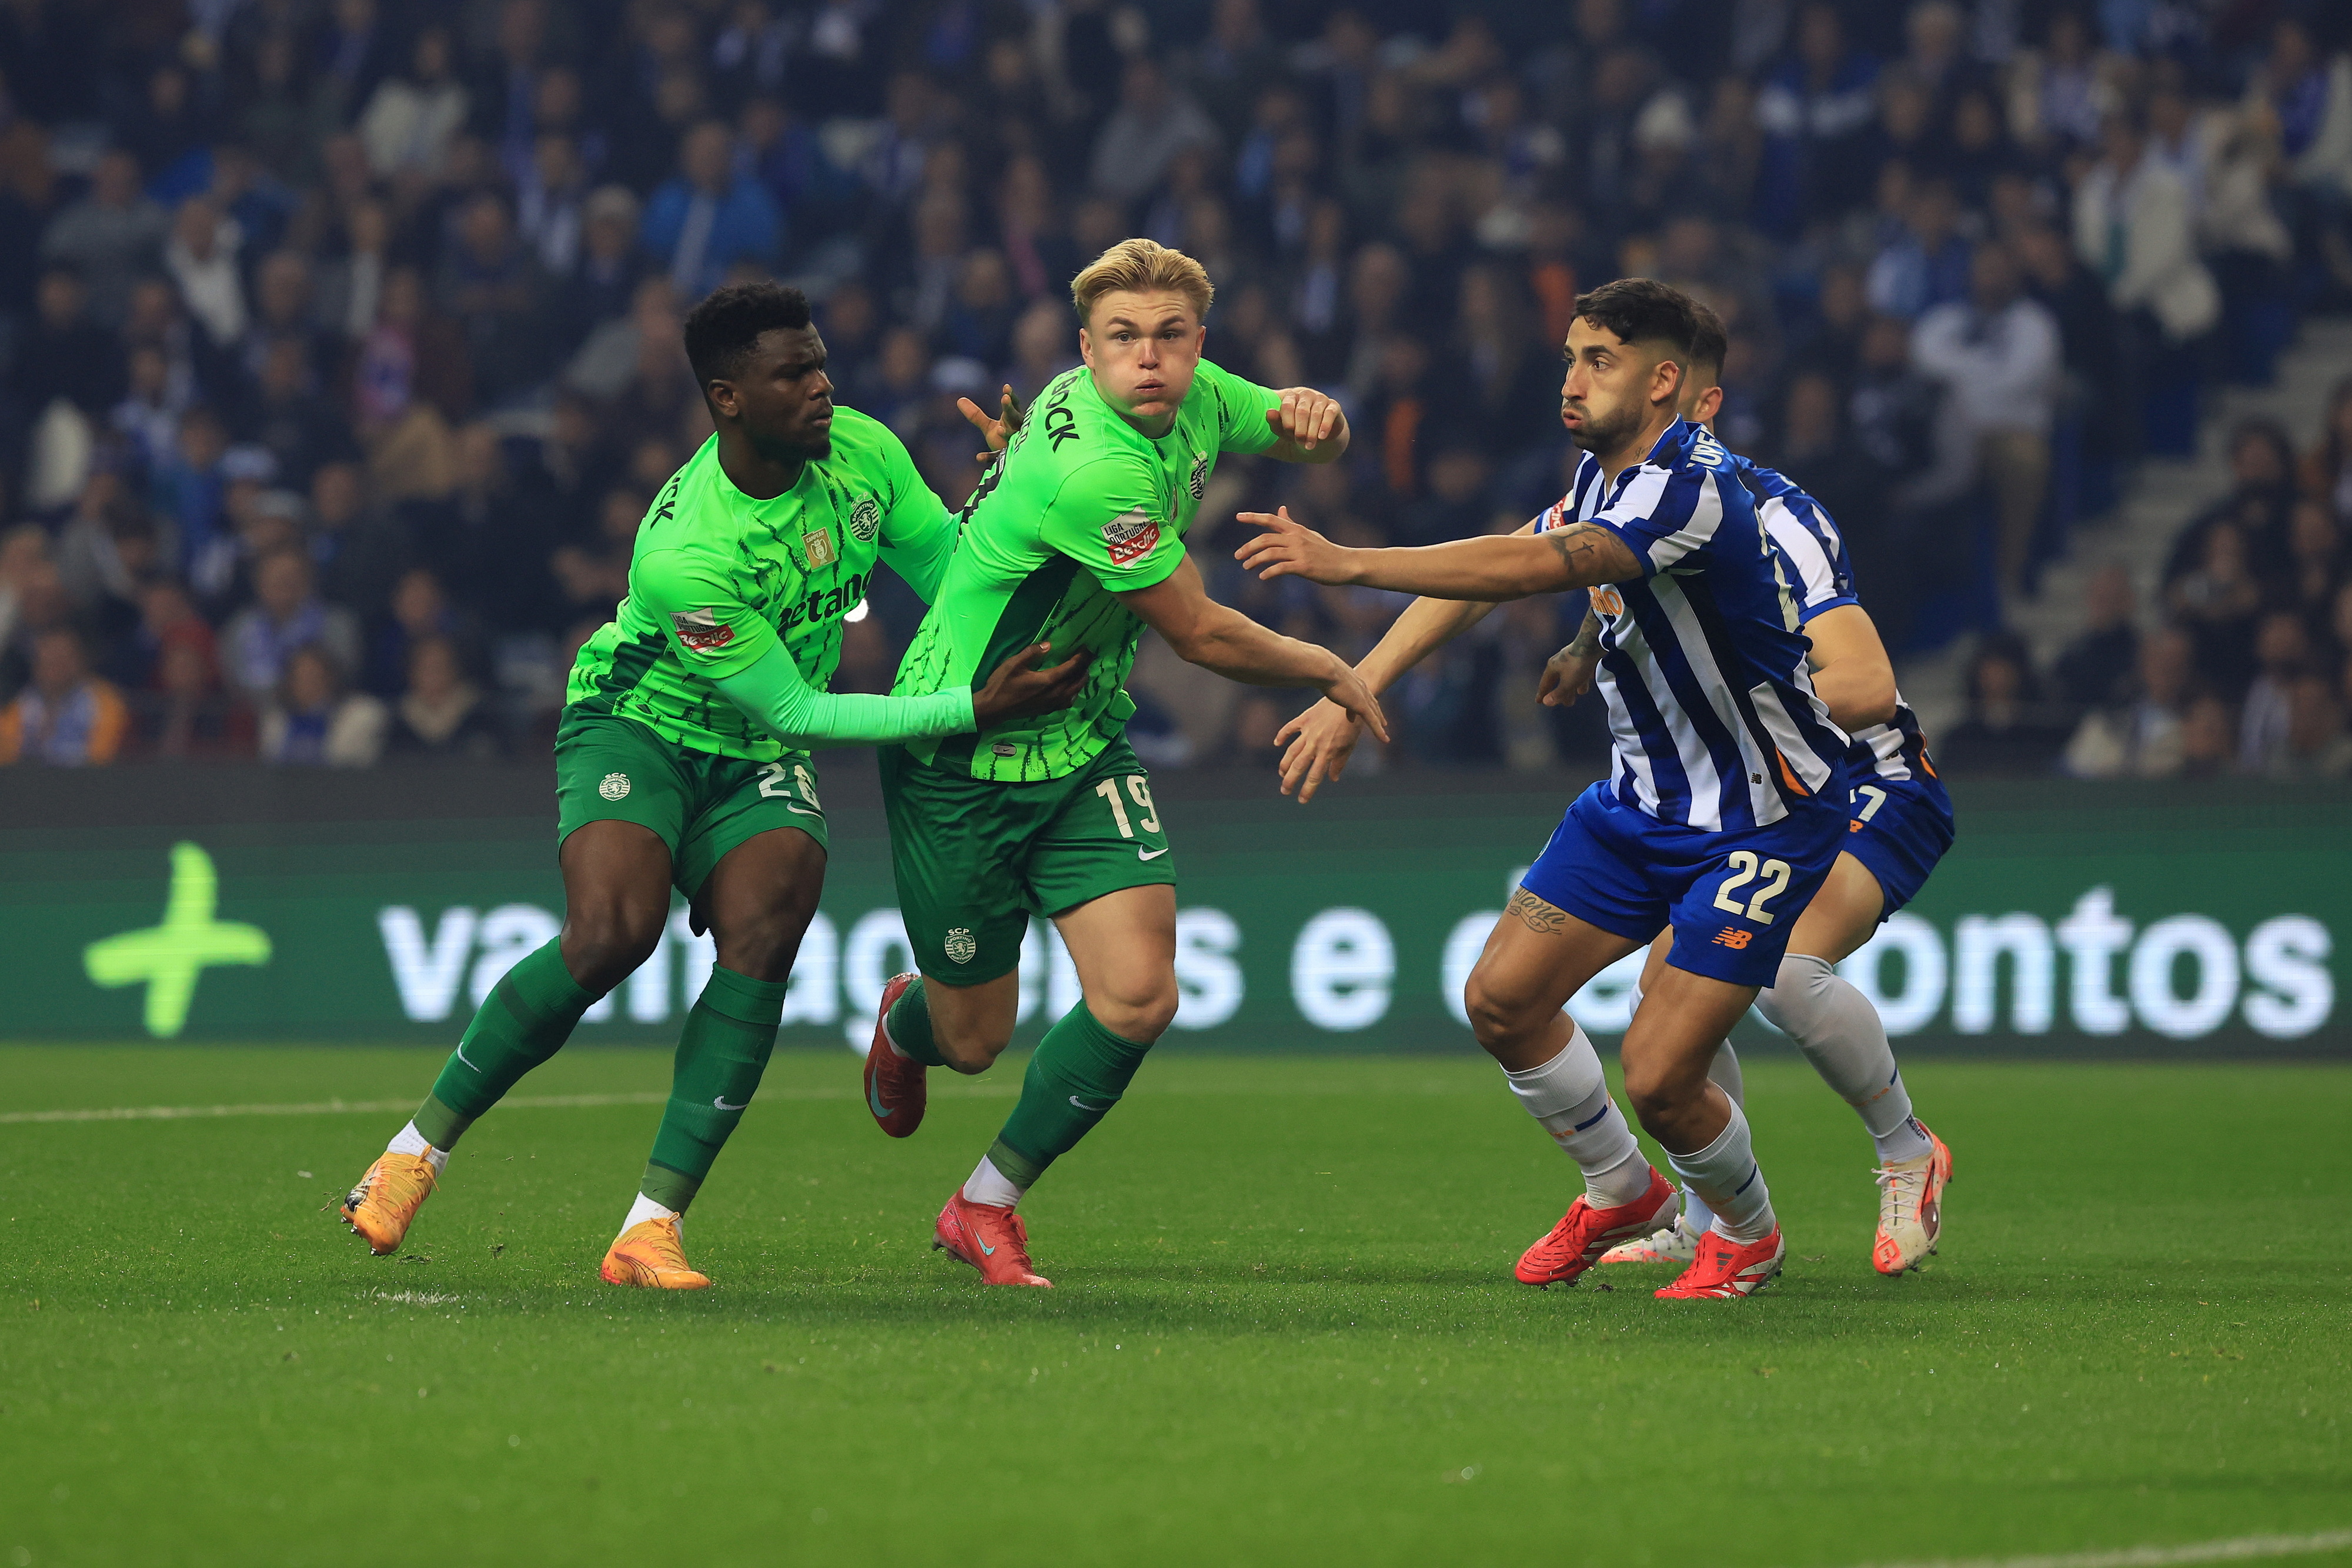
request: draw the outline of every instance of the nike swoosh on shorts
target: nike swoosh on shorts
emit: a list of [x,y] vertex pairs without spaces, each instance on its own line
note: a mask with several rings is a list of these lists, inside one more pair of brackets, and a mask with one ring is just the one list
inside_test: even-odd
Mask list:
[[1147,851],[1138,848],[1139,860],[1148,862],[1168,852],[1168,846],[1163,846],[1158,850]]
[[1106,1112],[1112,1107],[1108,1105],[1098,1106],[1087,1104],[1075,1096],[1069,1096],[1069,1103],[1080,1110],[1089,1112]]
[[748,1107],[748,1102],[739,1104],[730,1104],[723,1100],[723,1096],[715,1096],[713,1102],[715,1107],[724,1111],[739,1111]]

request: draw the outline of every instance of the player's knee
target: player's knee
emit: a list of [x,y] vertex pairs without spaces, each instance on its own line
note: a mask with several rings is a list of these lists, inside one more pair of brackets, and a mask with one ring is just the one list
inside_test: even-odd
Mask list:
[[1782,959],[1772,986],[1759,992],[1756,1005],[1761,1016],[1777,1029],[1801,1040],[1807,1037],[1831,990],[1836,973],[1827,962],[1814,956],[1790,954]]
[[961,1074],[973,1075],[987,1071],[1010,1043],[1012,1030],[1010,1024],[998,1028],[986,1021],[946,1020],[935,1010],[932,1017],[934,1043],[945,1065]]
[[649,957],[659,941],[667,921],[667,908],[638,907],[621,902],[593,904],[567,910],[561,946],[567,967],[583,988],[601,994],[617,985]]
[[1087,1007],[1100,1027],[1123,1039],[1141,1044],[1154,1043],[1171,1025],[1178,1009],[1179,994],[1172,974],[1110,990],[1109,994],[1087,998]]
[[1477,1040],[1490,1051],[1515,1037],[1528,1025],[1530,1009],[1524,999],[1494,986],[1483,973],[1475,969],[1465,985],[1464,1009]]
[[786,905],[759,912],[751,917],[734,920],[714,932],[719,965],[755,980],[772,983],[787,979],[814,909],[813,901],[795,900]]

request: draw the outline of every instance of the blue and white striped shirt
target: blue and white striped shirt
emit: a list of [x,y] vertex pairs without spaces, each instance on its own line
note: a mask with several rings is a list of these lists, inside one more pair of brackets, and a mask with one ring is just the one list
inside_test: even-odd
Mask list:
[[[1843,538],[1821,504],[1781,474],[1732,454],[1771,538],[1788,559],[1797,591],[1801,622],[1808,622],[1831,608],[1858,602],[1853,567]],[[1924,735],[1916,716],[1898,693],[1893,719],[1853,733],[1849,764],[1855,779],[1873,774],[1893,780],[1907,780],[1922,771],[1933,777],[1933,765],[1927,760]]]
[[1586,454],[1569,495],[1536,520],[1538,532],[1583,520],[1616,533],[1643,565],[1642,579],[1591,590],[1603,653],[1595,679],[1607,705],[1614,747],[1613,787],[1621,802],[1667,822],[1713,831],[1770,824],[1825,789],[1843,805],[1847,741],[1810,685],[1801,616],[1784,553],[1775,546],[1735,460],[1705,428],[1678,419],[1663,432],[1647,457],[1604,486],[1598,460]]

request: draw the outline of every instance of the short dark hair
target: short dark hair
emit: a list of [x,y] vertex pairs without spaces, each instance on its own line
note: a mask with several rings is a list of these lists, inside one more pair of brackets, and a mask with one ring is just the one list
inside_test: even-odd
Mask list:
[[698,384],[707,387],[711,381],[730,379],[740,373],[761,335],[768,330],[803,330],[811,325],[810,303],[801,289],[767,281],[721,287],[701,300],[687,317],[684,325],[685,348]]
[[1689,357],[1694,370],[1704,366],[1719,377],[1728,349],[1727,331],[1718,314],[1707,305],[1696,299],[1693,303],[1696,329],[1689,350]]
[[1619,278],[1579,296],[1574,302],[1574,315],[1612,331],[1626,343],[1664,342],[1672,346],[1678,360],[1690,356],[1698,329],[1697,303],[1679,289],[1651,278]]

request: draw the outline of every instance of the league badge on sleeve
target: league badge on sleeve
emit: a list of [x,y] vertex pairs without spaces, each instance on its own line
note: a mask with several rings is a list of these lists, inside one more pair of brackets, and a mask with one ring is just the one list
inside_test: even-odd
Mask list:
[[1148,556],[1160,541],[1159,523],[1139,509],[1133,509],[1102,525],[1101,531],[1106,542],[1110,564],[1115,567],[1129,567]]
[[670,617],[679,643],[689,651],[705,653],[715,653],[730,643],[735,633],[732,627],[720,623],[711,609],[705,608],[688,612],[672,612]]

